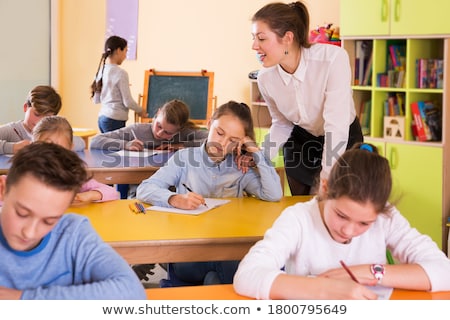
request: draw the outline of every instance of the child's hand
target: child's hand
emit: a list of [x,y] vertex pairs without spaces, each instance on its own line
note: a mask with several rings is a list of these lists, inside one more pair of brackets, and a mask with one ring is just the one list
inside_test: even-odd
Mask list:
[[205,200],[204,197],[199,194],[193,192],[189,192],[185,194],[178,194],[174,195],[169,198],[169,204],[176,208],[188,210],[191,210],[196,209],[201,205],[205,204]]
[[72,203],[73,206],[81,205],[95,201],[101,200],[102,198],[102,193],[96,190],[92,190],[84,192],[78,193],[77,193]]
[[[360,284],[364,285],[373,286],[377,284],[377,280],[373,276],[370,271],[370,265],[354,265],[348,267],[357,279]],[[332,269],[325,272],[318,276],[336,279],[351,279],[347,271],[343,268],[335,268],[337,269]]]
[[249,168],[256,166],[252,153],[260,150],[257,145],[250,137],[246,137],[241,140],[236,150],[236,154],[235,161],[239,170],[240,170],[244,173],[248,172]]
[[22,292],[22,291],[5,287],[0,286],[0,300],[19,300],[21,296]]
[[135,139],[131,141],[129,141],[127,142],[124,147],[125,150],[136,151],[142,151],[144,148],[144,144],[141,140]]
[[32,142],[29,140],[24,140],[14,143],[13,148],[13,152],[14,154],[18,152],[21,149],[26,146],[27,146]]
[[164,143],[154,149],[157,150],[167,150],[172,152],[184,148],[184,144],[181,143],[177,144]]

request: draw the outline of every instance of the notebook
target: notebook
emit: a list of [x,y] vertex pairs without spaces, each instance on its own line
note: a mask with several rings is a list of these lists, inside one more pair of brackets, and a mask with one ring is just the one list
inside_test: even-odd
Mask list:
[[175,208],[171,208],[158,206],[151,206],[147,208],[147,210],[158,211],[166,212],[183,214],[192,215],[198,215],[213,209],[221,206],[231,201],[230,200],[224,199],[209,198],[205,198],[205,203],[206,201],[207,206],[203,205],[199,206],[197,209],[189,210]]

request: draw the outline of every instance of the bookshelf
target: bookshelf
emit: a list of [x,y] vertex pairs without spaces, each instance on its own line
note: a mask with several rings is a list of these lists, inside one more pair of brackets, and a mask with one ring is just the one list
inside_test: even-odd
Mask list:
[[269,128],[271,125],[271,117],[269,113],[267,105],[261,95],[258,86],[256,79],[250,79],[250,96],[251,98],[250,107],[252,114],[255,129],[259,127],[263,128]]
[[[354,100],[358,115],[362,103],[369,101],[371,105],[371,112],[369,126],[365,141],[376,144],[390,162],[393,179],[393,192],[391,198],[402,213],[415,228],[433,238],[443,250],[447,251],[447,233],[446,222],[450,212],[450,144],[446,132],[450,127],[450,102],[449,98],[450,82],[450,26],[437,26],[436,17],[442,9],[436,10],[436,6],[412,0],[406,5],[401,6],[401,10],[414,10],[418,15],[413,19],[402,11],[401,18],[406,25],[417,22],[417,16],[422,17],[419,26],[427,25],[422,21],[428,19],[428,6],[433,8],[433,30],[427,27],[420,30],[413,29],[402,29],[389,21],[400,13],[391,11],[400,9],[393,5],[401,0],[379,1],[341,0],[341,36],[344,49],[348,52],[354,76],[355,77],[356,50],[358,41],[370,41],[372,48],[372,71],[370,85],[353,85]],[[442,137],[435,141],[417,141],[411,126],[414,120],[410,105],[417,101],[432,101],[439,106],[442,119]],[[403,135],[399,140],[385,135],[385,102],[389,96],[401,94],[404,100],[404,112],[402,120]],[[443,84],[441,88],[419,88],[417,81],[416,61],[422,58],[443,60]],[[405,47],[404,78],[401,86],[381,84],[376,75],[384,73],[389,69],[389,51],[392,45]],[[370,26],[370,19],[365,16],[376,12],[381,12],[381,3],[384,3],[388,21],[384,27],[366,26],[359,28],[355,21],[359,19]],[[446,1],[435,0],[444,6],[450,8]],[[349,20],[350,14],[354,19]],[[415,6],[411,2],[418,2]]]

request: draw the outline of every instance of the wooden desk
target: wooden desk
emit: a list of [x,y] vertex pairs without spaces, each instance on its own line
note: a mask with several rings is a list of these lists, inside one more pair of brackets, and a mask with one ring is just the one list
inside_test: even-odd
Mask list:
[[230,203],[197,216],[161,212],[149,211],[145,214],[135,214],[131,212],[128,206],[134,200],[119,200],[108,202],[91,204],[81,207],[70,207],[67,212],[75,212],[87,216],[101,237],[108,243],[131,264],[200,261],[229,260],[241,259],[255,242],[261,239],[267,229],[271,226],[283,209],[298,202],[309,200],[311,196],[297,196],[293,197],[285,197],[279,202],[267,202],[248,197],[244,198],[233,198]]
[[96,130],[88,128],[73,128],[73,134],[80,137],[85,141],[86,149],[88,149],[89,145],[89,138],[97,134],[98,133]]
[[[87,163],[87,169],[93,176],[93,178],[102,183],[109,184],[139,184],[155,172],[169,159],[170,153],[164,153],[149,157],[121,157],[112,152],[94,149],[90,150],[87,149],[77,153]],[[9,161],[12,156],[0,155],[0,174],[7,174],[10,165]]]
[[[212,285],[208,286],[191,286],[167,288],[156,288],[146,289],[147,297],[150,300],[253,300],[253,299],[239,295],[235,292],[232,285]],[[434,293],[418,291],[404,290],[394,289],[394,290],[389,300],[450,300],[450,291],[446,292],[436,292]]]

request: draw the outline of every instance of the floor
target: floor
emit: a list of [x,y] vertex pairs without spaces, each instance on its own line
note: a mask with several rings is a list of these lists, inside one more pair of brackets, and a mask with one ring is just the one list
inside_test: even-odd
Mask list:
[[167,273],[165,269],[159,264],[147,264],[143,265],[132,265],[133,269],[137,274],[145,288],[150,288],[159,287],[159,280],[167,278]]

